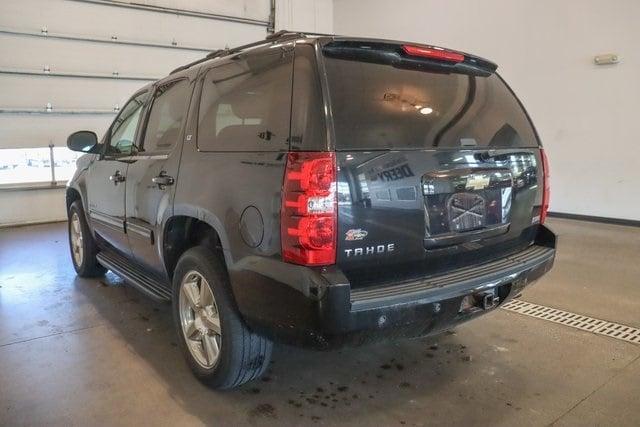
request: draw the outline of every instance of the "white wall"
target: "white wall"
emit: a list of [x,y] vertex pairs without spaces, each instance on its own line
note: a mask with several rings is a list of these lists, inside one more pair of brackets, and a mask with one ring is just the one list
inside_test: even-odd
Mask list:
[[56,189],[43,189],[23,191],[6,191],[0,192],[0,227],[5,227],[15,225],[48,222],[66,219],[65,200],[65,191],[63,187]]
[[[551,211],[640,220],[640,139],[640,121],[637,117],[640,106],[640,2],[636,0],[535,0],[470,0],[466,1],[410,0],[391,2],[384,0],[334,0],[334,29],[335,33],[425,42],[470,52],[493,60],[499,64],[499,71],[522,100],[532,117],[550,157],[552,178]],[[614,66],[595,66],[592,59],[595,55],[609,52],[620,54],[621,63]]]
[[[39,32],[45,26],[49,33],[109,39],[113,36],[123,40],[168,44],[175,40],[179,46],[201,47],[201,51],[94,43],[4,34],[0,33],[0,69],[42,70],[46,64],[52,71],[109,74],[116,71],[121,75],[147,76],[151,79],[162,77],[174,68],[203,56],[209,50],[238,45],[262,39],[266,36],[266,25],[227,22],[218,20],[64,0],[0,0],[0,29]],[[108,80],[38,76],[10,75],[0,73],[0,108],[44,108],[47,103],[53,104],[54,114],[0,114],[0,148],[20,148],[43,147],[50,143],[64,147],[67,135],[78,129],[90,129],[102,135],[115,115],[59,115],[54,112],[60,109],[111,109],[117,104],[121,107],[128,97],[147,82],[132,80]],[[0,190],[0,226],[65,219],[64,188],[22,191]],[[246,18],[265,22],[269,20],[271,1],[265,0],[138,0],[141,4]],[[331,31],[332,21],[331,0],[278,0],[277,8],[284,16],[278,20],[282,28],[293,28],[314,31]]]
[[275,25],[277,30],[304,31],[322,33],[333,33],[333,0],[276,0],[276,20]]

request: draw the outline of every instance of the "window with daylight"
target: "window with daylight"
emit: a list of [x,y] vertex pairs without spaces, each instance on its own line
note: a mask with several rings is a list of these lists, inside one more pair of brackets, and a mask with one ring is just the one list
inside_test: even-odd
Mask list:
[[[72,177],[76,167],[76,161],[83,153],[74,152],[65,147],[54,147],[52,151],[48,146],[40,148],[0,149],[0,186],[6,186],[42,183],[50,184],[54,182],[54,175],[57,183],[64,183]],[[53,156],[53,166],[51,160]]]

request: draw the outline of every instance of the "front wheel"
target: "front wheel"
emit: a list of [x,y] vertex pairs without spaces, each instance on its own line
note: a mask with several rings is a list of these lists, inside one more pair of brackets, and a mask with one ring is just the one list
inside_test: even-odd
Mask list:
[[68,214],[69,219],[68,223],[69,241],[71,256],[74,268],[80,277],[96,277],[104,274],[106,270],[98,262],[96,257],[98,250],[96,243],[90,231],[86,221],[82,204],[80,200],[77,200],[71,204]]
[[173,286],[173,301],[174,321],[182,350],[194,374],[202,381],[213,388],[224,389],[232,388],[257,378],[263,374],[269,363],[273,346],[269,340],[250,331],[243,321],[238,312],[231,294],[226,270],[220,258],[205,246],[197,246],[186,251],[179,260],[174,273]]

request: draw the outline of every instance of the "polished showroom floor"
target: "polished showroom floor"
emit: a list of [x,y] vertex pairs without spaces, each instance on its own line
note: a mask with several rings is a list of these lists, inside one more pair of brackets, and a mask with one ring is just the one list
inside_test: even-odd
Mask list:
[[[327,353],[306,351],[278,346],[266,377],[232,392],[214,392],[194,380],[177,349],[168,305],[154,303],[110,273],[102,279],[88,280],[76,278],[69,258],[65,223],[0,229],[0,425],[333,425],[526,425],[637,425],[640,419],[640,345],[499,309],[440,337],[384,344]],[[555,269],[522,296],[522,300],[640,328],[640,228],[553,219],[548,222],[561,237]]]

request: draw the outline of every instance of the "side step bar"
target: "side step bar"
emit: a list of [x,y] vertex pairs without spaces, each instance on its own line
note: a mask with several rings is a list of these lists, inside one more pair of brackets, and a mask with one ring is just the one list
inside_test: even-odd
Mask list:
[[109,251],[102,251],[97,254],[97,259],[99,263],[119,276],[142,292],[154,299],[160,301],[169,301],[171,298],[171,293],[169,289],[158,281],[143,272],[124,257]]

